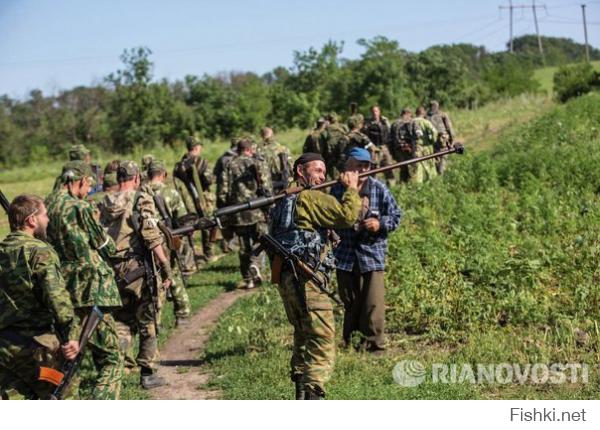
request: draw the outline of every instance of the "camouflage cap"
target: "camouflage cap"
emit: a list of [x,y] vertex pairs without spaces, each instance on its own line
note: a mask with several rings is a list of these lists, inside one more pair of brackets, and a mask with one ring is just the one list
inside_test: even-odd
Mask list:
[[69,150],[69,160],[71,161],[80,160],[84,160],[86,156],[90,154],[90,151],[82,144],[78,144],[76,145],[72,145],[70,149]]
[[364,116],[361,114],[357,114],[352,116],[348,119],[348,126],[352,129],[356,128],[360,126],[360,124],[364,122]]
[[167,169],[165,164],[162,160],[154,159],[150,164],[147,169],[149,174],[151,174],[161,172],[167,172]]
[[334,123],[338,121],[338,117],[337,113],[332,111],[332,112],[329,113],[325,115],[325,119],[331,123]]
[[141,164],[143,170],[147,170],[151,164],[155,159],[154,155],[150,154],[147,154],[142,157]]
[[111,172],[109,173],[105,173],[104,176],[103,181],[103,185],[106,189],[106,187],[110,187],[118,185],[117,174],[116,172]]
[[192,150],[195,146],[202,145],[203,145],[203,143],[199,136],[195,135],[191,135],[186,138],[186,147],[188,150]]
[[92,170],[90,165],[80,160],[72,160],[65,164],[63,167],[61,175],[63,183],[70,181],[77,181],[83,178],[89,178],[95,185],[96,178]]
[[137,164],[133,161],[129,160],[123,160],[120,164],[117,171],[117,178],[119,182],[126,181],[133,178],[137,175],[139,175],[139,168]]

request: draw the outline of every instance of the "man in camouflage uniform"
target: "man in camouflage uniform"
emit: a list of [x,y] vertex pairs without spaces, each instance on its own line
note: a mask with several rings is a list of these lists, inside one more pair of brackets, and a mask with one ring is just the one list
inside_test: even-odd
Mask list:
[[142,185],[146,183],[148,180],[148,169],[150,165],[155,158],[152,154],[147,154],[142,157],[141,164],[141,170],[140,174],[141,182]]
[[330,178],[336,178],[339,173],[340,158],[339,145],[340,140],[349,132],[346,126],[338,122],[338,117],[336,113],[332,112],[325,117],[327,123],[321,135],[321,140],[320,144],[321,152],[326,164],[328,174]]
[[115,252],[115,244],[97,220],[94,206],[85,199],[94,179],[90,166],[81,161],[73,161],[66,164],[63,169],[62,188],[49,196],[46,202],[49,216],[48,237],[61,260],[61,270],[77,316],[81,321],[87,316],[93,306],[98,306],[102,311],[104,316],[88,343],[98,375],[93,393],[94,399],[118,399],[122,383],[123,365],[113,313],[122,304],[109,261]]
[[[124,307],[115,314],[121,348],[128,357],[128,365],[132,365],[131,354],[134,334],[139,333],[139,350],[136,363],[141,367],[141,387],[148,389],[163,385],[167,382],[157,374],[160,361],[157,342],[158,314],[162,296],[172,283],[172,274],[169,259],[163,248],[164,238],[158,226],[160,218],[154,202],[152,189],[146,184],[138,191],[140,184],[139,168],[134,161],[122,161],[117,172],[117,177],[120,187],[118,192],[105,196],[105,210],[101,215],[101,220],[116,243],[115,270]],[[149,282],[156,266],[158,273],[155,284]]]
[[270,170],[273,188],[273,192],[276,194],[287,188],[289,183],[291,172],[291,158],[290,151],[284,146],[275,140],[273,134],[273,129],[266,127],[261,130],[262,141],[258,147],[258,153],[265,161]]
[[309,134],[306,138],[303,147],[303,153],[309,152],[316,153],[322,153],[321,142],[321,136],[323,132],[328,124],[324,117],[320,117],[316,122],[316,126]]
[[[89,150],[85,145],[81,144],[77,144],[71,146],[68,152],[69,161],[81,161],[87,164],[91,164],[91,154]],[[62,174],[56,178],[53,188],[53,191],[58,191],[62,186]]]
[[28,195],[20,195],[10,204],[9,217],[11,232],[0,244],[0,283],[1,287],[0,302],[0,386],[4,389],[12,388],[28,399],[47,399],[55,387],[49,383],[38,379],[39,367],[59,368],[63,359],[73,360],[79,352],[79,328],[70,297],[60,272],[60,261],[54,249],[44,241],[48,222],[46,209],[41,198]]
[[360,114],[354,114],[348,120],[348,126],[350,130],[344,137],[340,139],[335,150],[335,157],[337,160],[338,171],[343,171],[347,157],[347,155],[353,148],[358,147],[369,150],[373,154],[377,153],[378,149],[365,134],[360,131],[364,126],[364,117]]
[[[217,196],[221,195],[222,185],[221,178],[226,167],[233,158],[237,156],[237,144],[240,138],[232,138],[230,149],[220,156],[216,163],[213,171],[213,175],[216,180],[216,194]],[[230,227],[226,218],[221,219],[222,250],[225,254],[231,252],[234,248],[233,243],[235,236],[234,230]],[[216,204],[217,209],[223,207],[227,204],[217,197]]]
[[[432,101],[430,104],[430,109],[428,113],[428,119],[435,127],[438,133],[438,137],[434,146],[434,150],[436,153],[446,149],[452,147],[454,140],[454,132],[451,121],[447,113],[440,110],[438,101]],[[446,156],[442,156],[435,161],[437,172],[441,175],[445,171],[446,163]]]
[[[291,379],[296,385],[296,399],[316,400],[325,396],[324,385],[332,373],[335,360],[335,325],[332,300],[299,270],[295,273],[289,265],[275,258],[272,262],[272,273],[280,273],[280,278],[273,281],[277,282],[288,320],[294,327],[293,350],[291,360]],[[340,202],[334,197],[321,191],[308,189],[280,200],[272,210],[269,228],[271,235],[285,247],[291,250],[307,264],[314,268],[327,287],[329,273],[335,266],[329,243],[329,235],[326,229],[351,227],[357,221],[361,204],[357,187],[359,175],[355,172],[341,173],[340,180],[346,190]],[[326,166],[320,154],[305,153],[294,164],[295,179],[300,186],[309,187],[323,183],[326,178]]]
[[[225,169],[220,179],[222,184],[218,199],[226,205],[231,205],[244,202],[250,199],[272,194],[272,189],[270,173],[266,164],[262,159],[255,157],[253,141],[249,138],[243,138],[238,143],[238,156],[231,160]],[[237,287],[241,288],[253,288],[256,282],[262,281],[260,273],[258,256],[253,256],[252,251],[265,225],[265,213],[260,209],[239,212],[231,216],[229,223],[239,238],[240,248],[239,252],[240,268],[243,280]]]
[[[390,131],[389,141],[392,154],[395,159],[399,161],[406,161],[413,158],[413,150],[412,123],[413,119],[411,109],[407,107],[402,110],[400,118],[393,122]],[[400,169],[399,177],[401,182],[408,182],[410,179],[410,175],[409,166],[403,166]]]
[[[165,254],[170,255],[170,263],[176,280],[171,286],[167,295],[173,301],[177,327],[188,325],[191,309],[189,298],[185,287],[187,279],[195,270],[193,250],[190,246],[184,247],[188,243],[182,239],[179,249],[171,250],[163,243]],[[154,201],[162,222],[169,227],[176,228],[178,219],[187,213],[181,197],[175,188],[166,184],[167,174],[166,166],[161,160],[153,159],[148,166],[147,175],[148,180],[147,185],[153,192]]]
[[[438,135],[437,131],[431,122],[426,117],[425,107],[419,106],[416,111],[416,117],[412,123],[412,136],[414,140],[414,149],[415,147],[414,157],[419,157],[429,155],[434,153],[434,147]],[[437,174],[434,160],[428,160],[408,167],[411,172],[411,181],[418,183],[433,179]]]
[[[367,119],[361,131],[372,141],[378,150],[375,154],[374,163],[375,167],[383,167],[395,164],[389,148],[389,143],[390,125],[389,121],[386,117],[381,115],[380,107],[376,105],[371,107],[371,117]],[[384,174],[388,186],[393,185],[395,182],[393,171],[389,171]]]
[[102,213],[102,202],[104,199],[105,195],[114,192],[118,190],[119,186],[117,181],[116,174],[117,169],[120,162],[119,160],[111,160],[105,167],[103,174],[102,191],[96,193],[89,197],[89,200],[97,207],[98,213]]
[[[181,195],[188,213],[202,213],[202,216],[210,216],[214,209],[215,199],[214,195],[210,191],[210,187],[213,182],[212,172],[206,159],[201,157],[203,144],[198,136],[192,135],[187,138],[186,143],[186,147],[188,151],[176,165],[173,173],[174,181],[177,190]],[[213,248],[213,244],[210,239],[211,235],[211,230],[201,230],[202,244],[202,258],[206,261],[212,261],[216,260]]]

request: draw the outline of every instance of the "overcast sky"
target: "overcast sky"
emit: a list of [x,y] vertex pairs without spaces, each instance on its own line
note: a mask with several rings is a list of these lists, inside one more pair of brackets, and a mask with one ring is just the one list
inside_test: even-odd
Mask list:
[[[155,78],[179,79],[188,74],[199,75],[232,70],[246,70],[262,73],[280,66],[292,66],[293,51],[322,46],[328,40],[345,41],[343,57],[356,58],[362,53],[355,40],[381,35],[398,40],[401,47],[410,51],[419,51],[432,45],[464,42],[483,45],[490,51],[504,50],[509,32],[508,10],[499,10],[499,5],[508,6],[507,0],[360,1],[308,0],[295,2],[279,0],[216,1],[154,0],[0,0],[0,93],[21,99],[36,87],[49,94],[76,86],[93,84],[120,67],[119,56],[125,48],[147,45],[153,52]],[[556,0],[536,1],[547,6],[537,11],[542,35],[568,37],[582,43],[584,39],[580,1]],[[584,1],[587,5],[588,35],[590,44],[600,47],[600,1]],[[514,11],[514,32],[516,36],[535,32],[532,13],[530,8]],[[514,0],[514,4],[531,4],[531,0]]]

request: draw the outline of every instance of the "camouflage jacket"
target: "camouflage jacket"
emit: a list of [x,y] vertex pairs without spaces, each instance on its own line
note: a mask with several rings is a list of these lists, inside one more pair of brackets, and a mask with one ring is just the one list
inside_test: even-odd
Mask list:
[[[222,178],[224,170],[232,159],[237,156],[237,152],[233,149],[229,149],[218,159],[213,170],[213,174],[216,180],[216,191],[217,197],[220,193],[222,188]],[[223,207],[226,203],[217,199],[216,203],[218,208]]]
[[9,234],[0,244],[0,330],[8,329],[25,336],[51,332],[53,325],[62,335],[62,341],[79,339],[79,328],[75,322],[73,305],[61,274],[58,256],[50,245],[23,232],[17,231]]
[[116,255],[121,259],[126,259],[135,256],[143,256],[146,250],[162,244],[164,240],[162,233],[158,227],[158,223],[161,219],[154,202],[154,192],[149,184],[145,184],[138,191],[132,190],[122,191],[107,195],[104,202],[104,210],[101,216],[101,222],[108,228],[108,233],[116,243]]
[[309,152],[318,153],[322,153],[321,142],[321,136],[323,132],[323,128],[319,128],[313,130],[308,134],[306,138],[302,149],[303,153]]
[[343,138],[348,132],[347,128],[343,125],[337,122],[328,125],[321,134],[321,146],[322,154],[326,161],[326,164],[329,164],[333,160],[335,165],[335,159],[336,154],[335,149],[338,145],[339,140]]
[[366,120],[364,128],[360,131],[363,133],[377,146],[381,146],[388,143],[390,130],[390,124],[387,118],[381,115],[379,122],[375,121],[372,117]]
[[433,146],[437,140],[438,134],[437,130],[434,126],[427,118],[418,117],[412,120],[412,134],[416,144],[424,146]]
[[446,134],[450,139],[454,139],[454,132],[451,121],[448,115],[444,112],[439,111],[428,111],[428,119],[434,126],[440,135]]
[[94,206],[89,202],[73,197],[65,190],[61,190],[50,195],[46,201],[49,220],[47,232],[49,240],[54,247],[61,260],[61,271],[75,308],[86,307],[97,305],[101,307],[118,307],[122,305],[115,281],[114,274],[109,262],[115,253],[115,244],[111,238],[96,219]]
[[288,187],[288,183],[284,184],[284,173],[287,178],[287,182],[291,179],[292,173],[292,167],[290,151],[283,145],[273,140],[270,139],[261,143],[258,148],[258,153],[265,161],[270,171],[272,183],[275,185],[277,182],[277,189],[280,190]]
[[[149,182],[148,187],[153,191],[153,195],[157,195],[164,199],[167,218],[174,220],[187,214],[187,211],[180,193],[172,186],[162,183],[155,183]],[[161,219],[163,218],[158,207],[157,210]]]
[[[218,196],[218,200],[225,202],[226,206],[244,202],[251,199],[272,193],[272,187],[271,176],[268,167],[264,161],[256,157],[249,157],[245,155],[238,155],[227,166],[221,177],[222,187]],[[262,210],[257,209],[241,212],[231,216],[229,224],[233,226],[239,226],[252,225],[266,220]]]
[[[212,172],[206,159],[199,157],[192,157],[186,153],[178,164],[186,166],[194,165],[195,173],[190,179],[191,179],[199,194],[198,203],[204,216],[208,216],[212,213],[214,202],[214,196],[210,194],[210,187],[214,180]],[[187,211],[190,213],[197,213],[196,206],[194,202],[194,198],[187,186],[178,176],[174,170],[173,181],[177,190],[181,195]]]

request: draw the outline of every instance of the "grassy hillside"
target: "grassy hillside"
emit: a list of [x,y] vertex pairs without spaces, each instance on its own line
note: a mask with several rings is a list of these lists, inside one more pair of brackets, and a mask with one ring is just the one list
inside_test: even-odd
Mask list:
[[[384,357],[373,357],[341,350],[329,388],[329,399],[413,398],[456,399],[467,398],[520,398],[577,399],[596,398],[600,395],[597,365],[600,355],[600,273],[597,265],[600,260],[600,132],[596,118],[600,117],[600,95],[596,94],[579,98],[519,127],[510,127],[494,139],[493,148],[454,159],[446,176],[427,184],[393,190],[406,214],[399,230],[391,236],[387,273],[387,327],[391,347]],[[215,377],[211,382],[229,398],[291,398],[294,391],[287,375],[292,335],[275,288],[266,286],[260,294],[239,302],[221,319],[205,354]],[[416,359],[430,372],[435,363],[547,363],[589,363],[590,383],[536,384],[530,381],[523,384],[442,384],[427,380],[416,388],[403,388],[393,382],[392,369],[399,360]]]
[[[560,67],[545,67],[545,68],[536,69],[534,77],[540,82],[542,92],[543,91],[552,97],[553,91],[553,81],[554,75],[559,68]],[[596,70],[600,70],[600,61],[593,61],[591,63]]]

